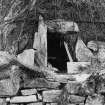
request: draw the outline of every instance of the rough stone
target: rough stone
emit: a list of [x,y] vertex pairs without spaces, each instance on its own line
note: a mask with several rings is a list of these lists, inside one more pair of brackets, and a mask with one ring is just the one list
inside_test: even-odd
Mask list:
[[0,96],[9,96],[16,95],[16,94],[18,90],[14,88],[17,88],[15,87],[14,86],[11,80],[9,79],[4,79],[6,80],[1,80],[0,83]]
[[0,51],[0,66],[4,64],[8,64],[12,59],[12,57],[8,52],[4,51]]
[[23,64],[28,66],[28,65],[33,67],[34,65],[34,58],[35,50],[33,49],[26,49],[28,50],[24,50],[23,53],[22,53],[17,56],[18,61],[22,63]]
[[20,87],[20,81],[19,74],[19,70],[18,66],[13,65],[13,67],[12,65],[9,69],[8,68],[6,72],[5,70],[2,72],[0,72],[2,75],[3,76],[7,75],[10,77],[6,78],[4,76],[4,79],[0,80],[0,96],[6,96],[10,95],[8,96],[16,95]]
[[31,95],[29,96],[17,96],[10,98],[9,102],[12,104],[14,104],[17,103],[15,104],[20,103],[30,103],[37,102],[37,98],[36,95]]
[[68,73],[72,74],[76,74],[81,72],[81,68],[82,69],[82,73],[87,67],[88,69],[89,64],[90,65],[92,64],[89,62],[67,62],[67,69]]
[[102,63],[103,62],[105,62],[105,42],[97,41],[90,41],[89,43],[88,41],[87,47],[93,50],[94,51],[99,51],[97,52],[97,56],[98,60]]
[[91,62],[92,56],[93,58],[93,53],[87,48],[85,44],[81,39],[79,36],[78,38],[75,49],[76,57],[79,62]]
[[0,98],[0,105],[7,105],[6,100],[4,98]]
[[43,103],[42,102],[38,102],[36,103],[30,103],[26,105],[43,105]]
[[73,103],[83,103],[85,99],[85,97],[83,97],[75,95],[70,95],[69,98],[70,102]]
[[65,21],[61,19],[55,19],[57,20],[46,21],[47,26],[50,31],[55,32],[66,33],[70,31],[73,31],[78,32],[79,30],[77,23],[70,21],[72,22],[68,21]]
[[59,82],[51,82],[43,78],[36,78],[36,79],[25,81],[24,86],[24,88],[48,88],[53,89],[54,88],[58,88],[60,84]]
[[59,105],[56,103],[52,103],[49,105]]
[[101,48],[105,48],[105,42],[99,41],[92,41],[94,40],[90,41],[87,43],[87,47],[93,50],[93,51],[97,51],[99,47],[99,50]]
[[57,100],[57,99],[61,93],[63,91],[59,90],[50,90],[48,91],[43,91],[42,95],[43,97],[43,102],[56,102]]
[[79,89],[81,86],[81,84],[75,81],[71,81],[66,84],[66,88],[68,92],[68,93],[73,94],[78,94],[79,93]]
[[104,96],[98,95],[95,96],[91,97],[93,96],[88,96],[87,101],[86,99],[86,104],[84,105],[104,105]]
[[32,95],[37,93],[37,90],[35,89],[23,89],[25,90],[21,90],[22,95]]
[[38,92],[37,97],[38,95],[38,100],[41,101],[42,101],[42,97]]

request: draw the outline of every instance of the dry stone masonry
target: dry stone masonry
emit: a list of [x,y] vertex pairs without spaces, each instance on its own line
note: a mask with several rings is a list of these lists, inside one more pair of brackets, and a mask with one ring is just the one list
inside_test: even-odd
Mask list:
[[[55,68],[51,65],[48,66],[47,55],[47,28],[52,29],[52,31],[55,27],[55,30],[61,33],[63,32],[66,33],[70,27],[70,31],[79,31],[79,28],[78,28],[76,23],[72,22],[66,22],[68,21],[59,22],[62,20],[51,21],[53,22],[49,24],[44,22],[42,17],[40,15],[39,17],[38,32],[35,32],[33,46],[33,48],[27,49],[22,52],[22,53],[15,55],[11,52],[5,51],[0,51],[0,105],[104,105],[105,103],[105,65],[104,67],[105,62],[105,58],[104,56],[105,52],[103,47],[98,50],[97,55],[96,53],[97,47],[96,42],[92,41],[93,42],[88,42],[87,47],[85,44],[82,40],[80,36],[78,36],[77,42],[75,47],[75,51],[77,62],[73,62],[73,60],[67,62],[68,69],[66,73],[59,73],[57,69],[55,71]],[[58,24],[58,31],[56,26],[53,27],[48,25],[51,24],[53,23],[56,25]],[[104,43],[98,42],[98,43],[101,47]],[[93,53],[90,49],[94,49]],[[66,45],[66,47],[66,52],[68,49]],[[71,56],[68,51],[67,54]],[[61,27],[65,27],[65,31],[63,28]]]

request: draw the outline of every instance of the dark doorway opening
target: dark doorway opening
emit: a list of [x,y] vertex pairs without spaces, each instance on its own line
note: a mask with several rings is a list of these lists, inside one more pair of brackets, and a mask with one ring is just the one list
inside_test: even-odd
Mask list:
[[62,72],[65,73],[67,72],[67,63],[68,59],[65,47],[64,46],[64,42],[63,38],[61,34],[56,32],[48,32],[47,35],[47,39],[48,53],[48,63],[49,63],[54,67],[58,69],[61,74]]

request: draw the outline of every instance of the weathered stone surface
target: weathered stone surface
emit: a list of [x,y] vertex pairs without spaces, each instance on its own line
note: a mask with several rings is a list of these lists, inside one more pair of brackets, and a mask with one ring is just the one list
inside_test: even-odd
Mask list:
[[14,88],[17,88],[15,87],[14,86],[11,80],[9,79],[4,79],[6,80],[1,80],[0,83],[0,96],[9,96],[16,95],[16,94],[18,90]]
[[28,50],[24,50],[23,53],[22,53],[17,56],[18,61],[22,63],[23,64],[28,66],[28,65],[33,67],[34,65],[34,58],[35,50],[33,49],[26,49]]
[[61,19],[55,19],[57,20],[46,21],[47,26],[50,31],[55,32],[65,33],[70,31],[74,31],[78,32],[79,30],[77,23],[68,21],[65,21]]
[[47,91],[43,91],[43,95],[42,93],[43,98],[43,102],[56,102],[57,100],[57,99],[61,93],[63,91],[59,90],[51,90]]
[[47,78],[49,81],[55,81],[61,83],[67,83],[69,81],[75,81],[76,79],[73,75],[69,74],[62,74],[52,73],[52,75]]
[[79,105],[86,105],[84,103],[80,103]]
[[50,105],[52,103],[46,103],[46,105]]
[[52,103],[49,105],[59,105],[56,103]]
[[39,16],[39,22],[38,29],[38,33],[35,33],[34,40],[33,48],[37,50],[40,55],[40,59],[41,63],[45,66],[47,66],[47,28],[46,24],[45,24],[42,16]]
[[77,82],[82,83],[86,81],[86,80],[92,75],[84,72],[82,73],[73,75],[73,76]]
[[69,98],[70,102],[73,103],[78,103],[76,104],[80,103],[83,103],[85,99],[85,97],[78,96],[76,95],[70,95]]
[[0,98],[0,105],[7,105],[6,100],[4,98]]
[[39,101],[42,101],[42,97],[41,94],[38,93],[37,96]]
[[92,50],[95,51],[99,50],[98,49],[98,46],[101,46],[97,44],[96,41],[90,41],[87,43],[87,47]]
[[0,51],[0,66],[4,64],[8,64],[12,59],[12,57],[8,52],[4,51]]
[[[69,103],[68,105],[75,105],[77,104],[73,104]],[[79,105],[79,104],[78,103],[78,105]]]
[[95,96],[91,97],[93,96],[88,96],[87,101],[86,99],[86,104],[84,105],[104,105],[104,96],[98,95]]
[[24,88],[50,88],[51,89],[59,87],[60,83],[58,82],[51,82],[43,78],[37,78],[35,79],[26,81],[28,80],[26,80],[24,84]]
[[98,60],[102,63],[105,62],[105,42],[97,41],[90,41],[89,43],[88,41],[87,47],[93,50],[94,51],[99,51],[97,52],[97,56]]
[[105,48],[100,48],[98,51],[97,55],[99,62],[103,63],[104,62],[105,64]]
[[30,103],[26,105],[43,105],[43,103],[42,102],[38,102],[36,103]]
[[86,67],[87,69],[90,64],[91,66],[91,63],[89,62],[67,62],[67,69],[68,73],[73,74],[82,72],[81,71],[81,69],[83,73],[83,69],[85,72]]
[[75,49],[76,57],[79,62],[91,62],[91,59],[93,56],[92,52],[89,50],[79,36],[78,38]]
[[97,51],[99,47],[99,50],[101,48],[105,48],[105,42],[99,41],[90,41],[87,43],[87,47],[93,50],[93,51]]
[[71,81],[66,84],[66,88],[68,92],[68,93],[73,94],[78,94],[79,93],[79,89],[81,86],[81,84],[75,81],[73,81],[75,82]]
[[[77,94],[81,96],[91,95],[94,94],[94,90],[95,92],[94,87],[95,87],[93,82],[89,82],[89,83],[86,82],[82,83],[75,81],[70,81],[66,84],[65,88],[67,91],[69,93],[73,95],[75,94],[76,95]],[[91,85],[90,86],[90,84],[91,84]]]
[[22,95],[32,95],[37,93],[37,90],[35,89],[23,89],[25,90],[21,90]]
[[16,95],[20,87],[20,81],[19,74],[19,70],[18,66],[13,65],[13,66],[10,67],[9,70],[6,71],[4,70],[5,71],[0,73],[4,76],[5,76],[5,72],[9,74],[8,75],[9,77],[5,79],[1,80],[0,81],[0,96],[6,96],[10,95],[8,96]]
[[29,96],[17,96],[10,98],[9,102],[13,104],[14,104],[17,103],[15,104],[20,103],[30,103],[37,102],[37,98],[36,95],[31,95]]

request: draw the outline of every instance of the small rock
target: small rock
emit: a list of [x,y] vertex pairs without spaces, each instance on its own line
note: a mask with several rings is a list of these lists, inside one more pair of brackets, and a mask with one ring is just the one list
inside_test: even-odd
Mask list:
[[56,103],[52,103],[49,105],[59,105]]
[[105,64],[105,48],[100,48],[98,51],[97,56],[99,61],[102,63],[104,62]]
[[78,94],[79,90],[79,89],[81,86],[81,84],[75,81],[71,81],[66,84],[66,88],[68,92],[68,93],[73,94]]
[[98,60],[102,63],[105,62],[105,42],[97,41],[90,41],[89,43],[88,41],[87,47],[93,50],[93,51],[97,51],[97,56]]
[[86,104],[84,105],[104,105],[104,96],[98,95],[97,96],[93,96],[92,98],[92,96],[88,96],[87,101],[86,99]]
[[35,89],[23,89],[25,90],[21,90],[22,95],[25,95],[23,96],[28,95],[32,95],[37,93],[37,90]]
[[43,99],[43,102],[53,102],[57,101],[57,99],[61,93],[63,91],[59,90],[50,90],[48,91],[43,91],[42,95]]
[[6,100],[4,98],[0,98],[0,105],[7,105]]
[[7,52],[3,51],[0,51],[0,65],[7,64],[12,60],[12,56]]
[[69,98],[70,102],[73,103],[83,103],[85,99],[85,97],[83,97],[75,95],[70,95]]
[[87,46],[88,48],[94,50],[92,51],[96,51],[101,48],[105,48],[105,42],[97,41],[89,41],[87,44]]
[[37,102],[37,98],[36,95],[32,95],[28,96],[16,96],[11,98],[10,101],[11,104],[24,103],[33,103]]
[[[12,67],[11,65],[11,69],[7,71],[10,71],[6,73],[8,73],[9,78],[8,78],[1,80],[0,81],[0,96],[6,96],[10,95],[8,96],[16,95],[20,87],[20,81],[19,74],[19,70],[18,66],[13,65]],[[3,75],[4,75],[3,71],[2,74]]]
[[46,105],[51,105],[51,103],[46,103]]
[[93,53],[89,50],[83,41],[82,41],[80,37],[78,37],[78,38],[75,49],[76,57],[79,62],[91,62],[92,56],[93,58]]
[[32,49],[26,49],[28,50],[24,50],[23,53],[19,54],[17,57],[18,61],[22,63],[23,65],[27,65],[28,67],[28,65],[33,67],[34,65],[34,57],[35,51]]
[[39,94],[37,94],[39,102],[40,101],[42,101],[42,96]]
[[6,80],[1,80],[0,83],[0,96],[4,96],[11,95],[9,96],[14,95],[17,93],[15,93],[13,87],[14,89],[14,87],[11,80],[9,79],[4,79]]
[[68,73],[72,74],[76,74],[82,72],[86,71],[84,70],[87,69],[90,64],[91,66],[91,63],[89,62],[67,62],[67,69]]

